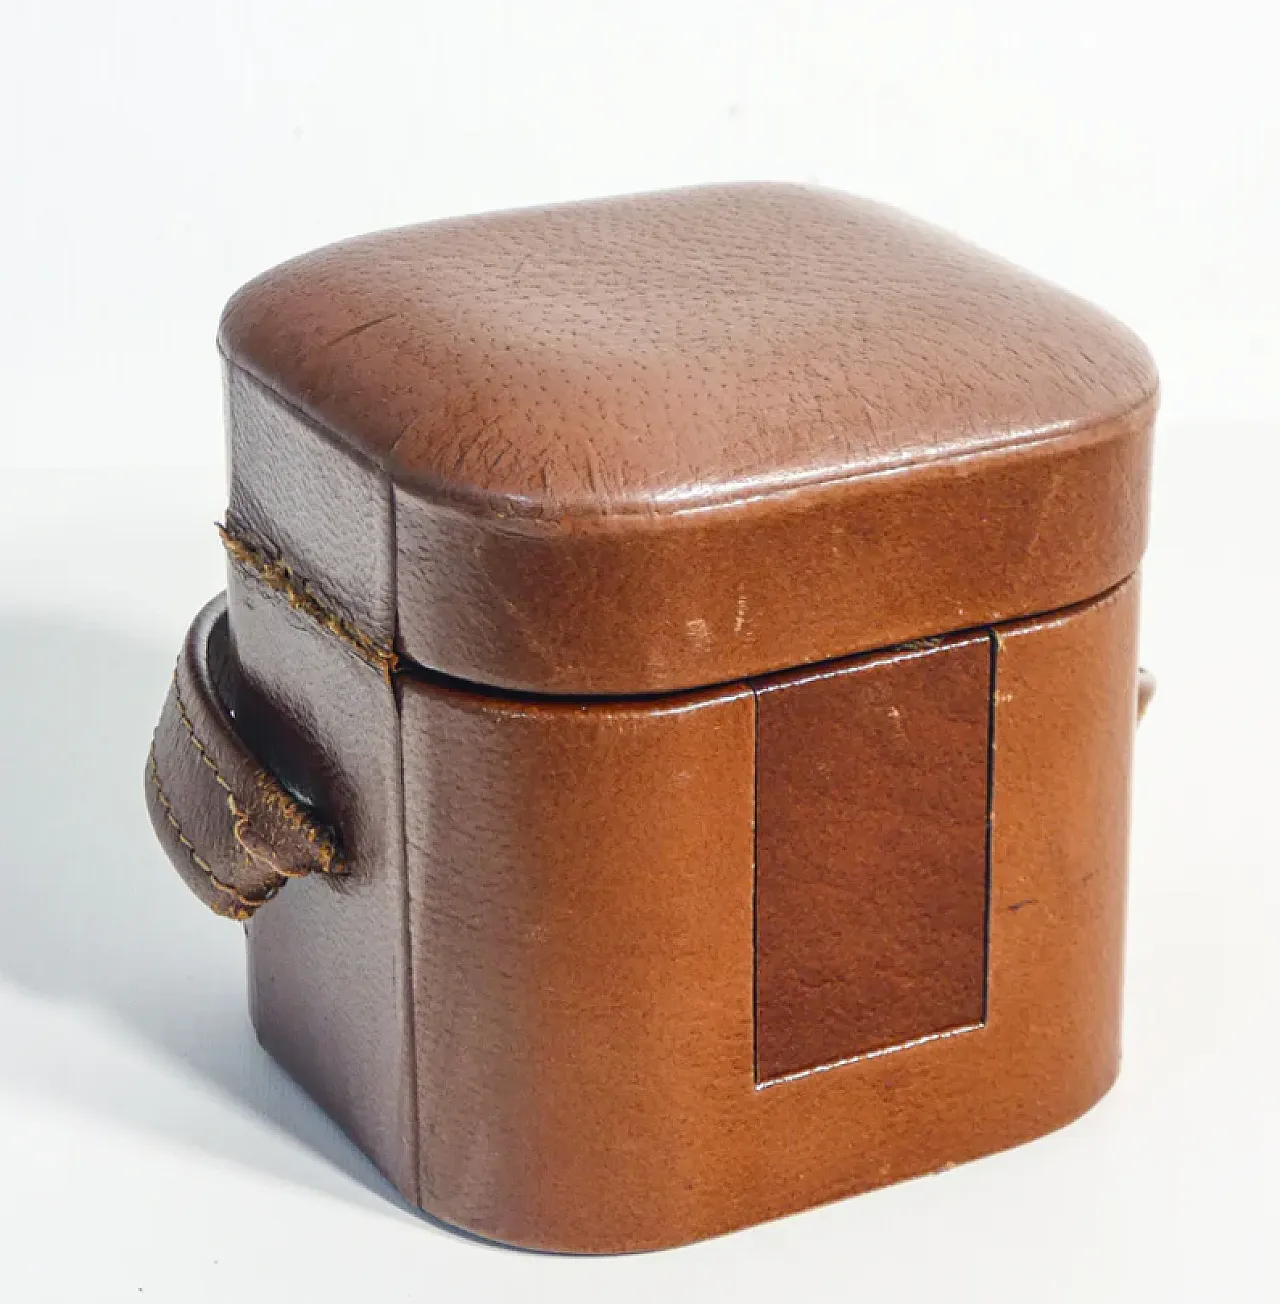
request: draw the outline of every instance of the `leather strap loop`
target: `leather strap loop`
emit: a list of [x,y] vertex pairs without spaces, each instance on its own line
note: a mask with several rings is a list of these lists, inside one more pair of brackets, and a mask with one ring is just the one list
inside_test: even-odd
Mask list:
[[225,593],[203,608],[189,629],[157,727],[147,765],[146,786],[148,808],[159,839],[183,880],[217,915],[244,921],[291,879],[313,873],[342,874],[347,870],[335,833],[304,808],[253,755],[235,729],[233,718],[237,673],[230,644]]

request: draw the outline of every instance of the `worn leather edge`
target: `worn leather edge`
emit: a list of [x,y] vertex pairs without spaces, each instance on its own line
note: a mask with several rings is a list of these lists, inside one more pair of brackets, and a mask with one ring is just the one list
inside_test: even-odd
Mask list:
[[[399,672],[452,681],[451,686],[466,691],[477,691],[498,699],[507,693],[494,685],[476,685],[470,681],[447,676],[402,658],[393,648],[383,646],[346,615],[311,582],[303,578],[274,551],[269,551],[242,538],[227,525],[214,523],[231,563],[247,576],[282,596],[290,607],[339,640],[364,661],[378,669],[387,683]],[[1142,720],[1156,692],[1157,682],[1151,671],[1140,667],[1137,682],[1137,719]],[[932,645],[948,637],[961,637],[973,630],[957,630],[945,635],[933,636],[873,650],[865,655],[897,653],[915,645]],[[1132,578],[1127,576],[1116,585],[1093,598],[1045,613],[1027,613],[1026,620],[1074,609],[1102,599]],[[731,680],[721,684],[702,685],[668,694],[673,697],[734,685],[740,681]],[[806,664],[806,669],[817,675],[832,658]],[[615,695],[594,700],[625,700],[626,695]],[[573,700],[552,695],[546,700]],[[767,682],[772,676],[765,675],[761,680]]]
[[512,530],[510,523],[443,510],[396,484],[398,650],[412,661],[452,677],[522,692],[592,696],[669,692],[721,683],[1056,609],[1097,595],[1136,570],[1145,547],[1152,408],[1077,439],[950,461],[646,524],[548,532],[536,537]]
[[[514,516],[436,498],[343,440],[229,357],[226,370],[249,378],[267,403],[383,480],[390,495],[397,555],[392,565],[394,619],[384,631],[357,620],[379,662],[402,656],[431,672],[508,691],[572,697],[644,695],[694,689],[987,624],[1016,619],[1091,598],[1136,570],[1145,547],[1150,448],[1159,391],[1111,418],[983,450],[955,453],[798,484],[749,488],[731,501],[637,514]],[[226,522],[238,539],[262,551],[259,579],[273,566],[306,593],[327,580],[282,540],[242,526],[232,513]],[[939,556],[939,536],[952,539],[936,583],[926,582],[928,559]],[[832,588],[847,595],[839,605],[828,600]],[[340,615],[352,615],[348,604],[328,604]],[[612,576],[607,596],[599,590],[603,575]]]
[[607,510],[570,504],[558,505],[554,514],[532,511],[527,500],[478,491],[436,479],[402,473],[389,456],[378,457],[309,412],[250,360],[229,351],[218,341],[219,358],[228,371],[239,373],[255,384],[289,416],[364,465],[377,466],[392,485],[434,510],[485,523],[496,532],[533,537],[660,530],[726,516],[752,515],[775,508],[784,510],[813,496],[839,491],[883,478],[934,471],[969,471],[988,462],[1046,452],[1057,453],[1113,438],[1117,432],[1144,431],[1154,424],[1161,400],[1158,379],[1135,402],[1088,421],[1066,423],[977,449],[948,449],[851,468],[826,468],[774,484],[739,483],[693,501],[653,498],[635,503],[611,503]]
[[234,692],[234,663],[229,652],[225,595],[219,595],[201,610],[188,631],[153,738],[146,765],[145,786],[149,813],[159,841],[185,883],[216,914],[242,922],[275,896],[288,880],[314,872],[340,876],[347,868],[336,835],[292,797],[254,757],[237,734],[224,695]]

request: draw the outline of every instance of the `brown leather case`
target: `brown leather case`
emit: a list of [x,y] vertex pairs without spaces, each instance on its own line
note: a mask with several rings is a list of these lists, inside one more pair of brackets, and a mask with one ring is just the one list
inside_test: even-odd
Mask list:
[[254,1021],[260,1037],[413,1202],[441,1218],[503,1242],[574,1251],[636,1250],[700,1238],[1011,1146],[1072,1120],[1104,1094],[1117,1072],[1130,754],[1139,694],[1135,631],[1157,378],[1143,346],[1107,316],[1058,289],[888,208],[817,189],[743,184],[432,223],[348,241],[275,268],[237,293],[222,319],[231,463],[228,589],[192,625],[148,761],[147,797],[160,840],[195,893],[222,915],[247,921]]

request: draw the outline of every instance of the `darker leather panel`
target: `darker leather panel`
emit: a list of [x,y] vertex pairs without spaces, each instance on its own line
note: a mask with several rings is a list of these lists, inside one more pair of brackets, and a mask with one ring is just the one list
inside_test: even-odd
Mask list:
[[985,633],[928,647],[912,648],[776,678],[757,684],[756,941],[756,1069],[762,1083],[978,1023],[984,1018],[986,948],[988,764],[990,752],[991,640]]
[[199,613],[188,632],[153,740],[146,776],[147,805],[159,840],[185,882],[217,914],[244,921],[291,880],[315,872],[337,876],[347,869],[335,832],[294,799],[243,742],[230,715],[240,687],[233,657],[229,654],[225,595],[219,595]]

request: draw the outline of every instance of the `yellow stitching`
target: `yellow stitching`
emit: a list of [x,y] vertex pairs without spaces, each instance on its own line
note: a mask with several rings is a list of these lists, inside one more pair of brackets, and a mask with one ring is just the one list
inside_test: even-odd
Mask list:
[[260,897],[251,897],[240,892],[231,885],[224,882],[214,875],[210,875],[211,881],[216,888],[231,896],[240,904],[248,909],[253,910],[265,902],[274,898],[278,893],[279,887],[266,888]]
[[229,792],[227,802],[233,821],[233,834],[238,845],[250,859],[266,863],[271,871],[281,878],[305,876],[308,870],[304,869],[285,873],[273,858],[252,847],[246,837],[246,831],[253,829],[249,814]]
[[192,862],[208,879],[213,887],[231,897],[239,908],[233,910],[232,917],[241,921],[245,920],[264,902],[271,899],[279,889],[270,890],[260,898],[248,897],[220,879],[209,865],[199,854],[193,844],[184,834],[161,782],[153,742],[149,756],[149,773],[156,795],[167,821],[174,830],[179,843],[185,848]]
[[235,535],[221,523],[215,524],[228,555],[269,588],[283,595],[291,607],[305,614],[351,647],[363,660],[377,668],[389,685],[398,664],[398,657],[394,650],[379,643],[336,610],[333,604],[307,582],[299,577],[289,565]]
[[[227,804],[233,820],[233,834],[238,845],[253,859],[263,859],[254,855],[245,841],[241,831],[249,822],[248,814],[238,803],[232,789],[222,776],[215,762],[197,735],[192,721],[183,700],[178,672],[175,667],[172,682],[174,698],[180,719],[191,741],[204,763],[211,771],[215,780],[227,795]],[[269,866],[280,877],[281,882],[269,887],[263,900],[269,899],[277,893],[286,875],[281,875],[275,861],[268,861]],[[206,870],[214,884],[235,896],[245,904],[249,904],[248,899],[241,897],[235,890],[221,883],[210,870]]]
[[172,680],[173,691],[180,718],[203,761],[212,772],[215,780],[226,792],[234,810],[234,796],[230,786],[221,775],[216,764],[198,737],[183,701],[177,668],[175,668]]
[[310,872],[310,868],[285,867],[278,863],[269,848],[262,845],[266,840],[253,828],[248,813],[231,801],[231,808],[234,819],[233,832],[238,844],[249,858],[267,865],[269,869],[281,879],[304,877]]
[[[253,827],[248,813],[238,802],[231,787],[224,779],[211,755],[198,737],[182,697],[178,673],[175,668],[172,685],[179,716],[192,742],[204,763],[211,771],[215,780],[227,795],[227,802],[233,821],[233,832],[238,844],[251,858],[265,863],[282,879],[305,876],[311,869],[283,868],[274,858],[249,845],[244,835],[246,830]],[[263,771],[258,770],[257,785],[264,802],[282,816],[295,832],[309,843],[319,859],[318,871],[338,875],[346,870],[330,835],[313,825],[288,794]]]
[[[291,796],[264,770],[260,770],[255,778],[260,800],[309,844],[318,859],[317,871],[328,874],[341,874],[346,872],[346,865],[330,832],[314,823]],[[278,872],[288,875],[288,871],[276,865]]]
[[214,872],[198,853],[193,845],[182,832],[181,827],[174,814],[172,806],[163,790],[153,744],[149,758],[151,778],[158,798],[164,810],[166,818],[175,831],[179,842],[187,849],[193,863],[212,880],[216,879]]

